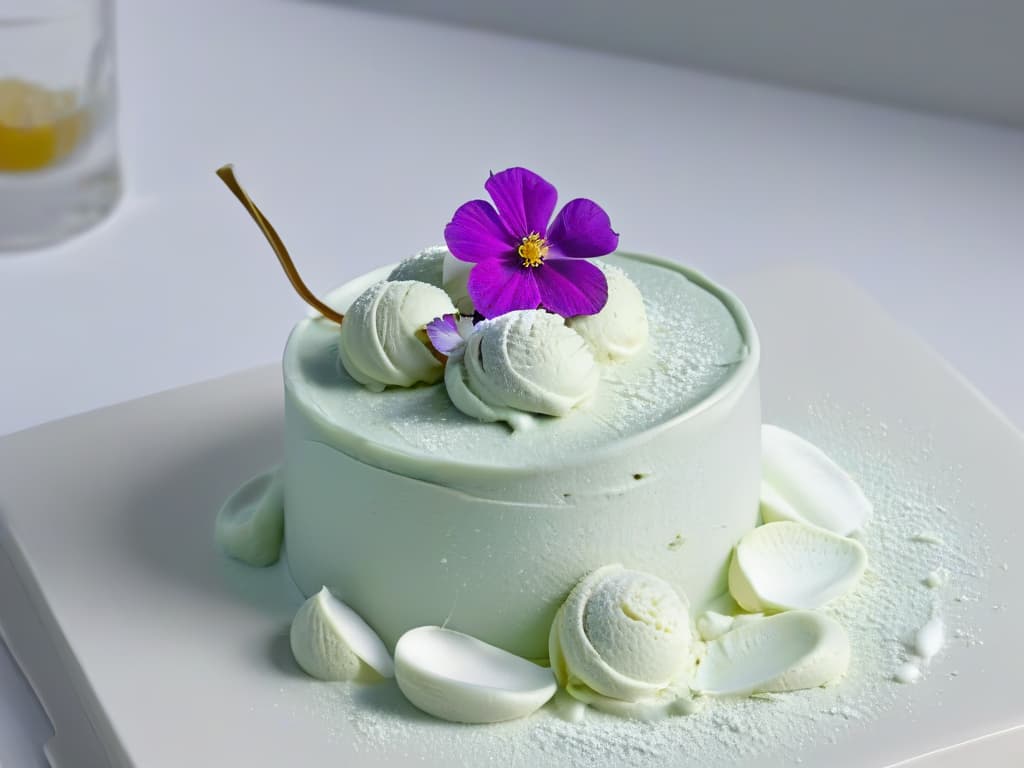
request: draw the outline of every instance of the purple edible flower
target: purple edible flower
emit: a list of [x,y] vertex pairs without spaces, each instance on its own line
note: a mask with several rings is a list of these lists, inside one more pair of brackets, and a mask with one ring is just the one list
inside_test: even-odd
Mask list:
[[466,340],[473,329],[473,323],[472,318],[461,318],[455,314],[447,314],[428,323],[426,327],[426,333],[433,347],[443,355],[450,358],[461,354],[465,345]]
[[536,174],[524,168],[514,167],[490,176],[484,186],[495,205],[479,199],[465,203],[454,214],[444,233],[447,246],[455,258],[475,264],[468,278],[468,291],[476,309],[489,319],[514,310],[543,308],[565,317],[594,314],[603,308],[607,300],[607,280],[599,268],[584,260],[606,255],[618,246],[618,234],[612,231],[609,217],[601,207],[589,199],[580,198],[569,201],[551,222],[557,198],[556,188]]

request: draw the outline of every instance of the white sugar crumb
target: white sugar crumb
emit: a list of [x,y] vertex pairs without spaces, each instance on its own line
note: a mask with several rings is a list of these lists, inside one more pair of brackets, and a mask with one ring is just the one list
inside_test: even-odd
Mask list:
[[918,681],[921,677],[921,670],[917,665],[911,662],[906,662],[898,667],[894,674],[894,679],[901,684],[912,684]]
[[[985,597],[992,566],[981,530],[961,496],[960,471],[937,462],[927,434],[897,435],[905,427],[892,418],[886,430],[862,413],[839,413],[827,402],[814,404],[807,424],[793,426],[858,478],[875,507],[875,516],[861,537],[872,564],[857,590],[827,609],[849,632],[854,657],[848,674],[838,685],[799,692],[731,700],[697,699],[705,706],[696,714],[649,722],[626,721],[591,709],[565,712],[560,697],[528,719],[487,726],[464,726],[430,719],[405,702],[393,681],[372,687],[322,683],[303,716],[321,723],[326,738],[368,756],[401,753],[404,761],[457,766],[465,765],[593,767],[697,765],[707,768],[793,764],[823,765],[840,753],[849,734],[864,733],[880,718],[914,715],[906,685],[930,685],[933,679],[947,683],[957,672],[942,669],[944,655],[938,654],[925,670],[915,647],[919,632],[934,619],[948,630],[924,637],[923,655],[938,653],[944,639],[960,651],[982,647],[984,639],[970,622],[967,610]],[[940,573],[945,582],[943,589],[929,589],[921,578]],[[928,696],[941,704],[945,689],[937,685]],[[893,445],[918,445],[914,454],[898,453]],[[918,541],[923,533],[934,541]]]

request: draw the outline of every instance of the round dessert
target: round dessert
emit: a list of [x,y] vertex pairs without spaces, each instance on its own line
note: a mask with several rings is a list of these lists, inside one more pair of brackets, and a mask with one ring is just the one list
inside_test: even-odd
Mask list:
[[[544,378],[534,382],[559,410],[556,415],[534,415],[480,420],[457,408],[441,380],[456,369],[454,356],[445,370],[426,356],[393,348],[403,360],[402,376],[412,375],[424,384],[367,388],[347,370],[392,372],[388,356],[358,357],[336,324],[318,315],[300,321],[285,349],[286,439],[284,474],[285,544],[291,574],[306,596],[327,587],[368,622],[391,649],[409,628],[442,624],[529,659],[547,658],[550,625],[564,599],[583,576],[611,562],[658,576],[690,600],[695,613],[725,590],[730,550],[759,520],[760,461],[759,342],[747,312],[735,297],[696,273],[664,260],[619,253],[603,258],[610,288],[628,276],[642,297],[649,337],[639,352],[630,333],[613,333],[594,315],[570,334],[580,344],[602,344],[591,370],[569,343],[552,348],[556,367],[564,357],[559,392],[548,392]],[[439,315],[462,298],[444,273],[445,248],[432,248],[398,266],[368,273],[331,293],[325,303],[343,313],[358,312],[362,329],[376,317],[376,302],[391,302],[398,311],[415,306]],[[496,343],[526,377],[540,369],[502,334],[535,320],[507,315],[478,332],[456,367],[470,378],[485,370]],[[618,303],[609,297],[609,310],[630,318],[626,331],[636,331],[635,306],[627,298]],[[388,291],[366,291],[385,278],[393,281]]]

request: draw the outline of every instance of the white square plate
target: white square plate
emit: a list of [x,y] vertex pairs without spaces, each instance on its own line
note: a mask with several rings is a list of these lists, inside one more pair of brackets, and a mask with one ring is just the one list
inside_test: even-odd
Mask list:
[[[223,499],[244,480],[281,460],[282,399],[279,368],[269,367],[119,405],[16,434],[0,441],[0,627],[55,723],[57,734],[47,751],[58,768],[111,765],[159,766],[206,765],[449,764],[459,756],[460,726],[452,726],[451,754],[428,752],[413,736],[393,738],[376,750],[361,749],[342,697],[325,706],[324,688],[298,673],[288,653],[286,630],[300,598],[281,567],[250,569],[222,558],[212,543],[212,517]],[[897,704],[884,716],[855,723],[833,744],[810,723],[804,750],[758,759],[759,767],[795,764],[857,768],[888,766],[1004,731],[1001,736],[911,763],[916,768],[953,765],[988,750],[985,765],[1013,765],[1024,752],[1024,726],[1024,618],[1021,614],[1019,519],[1024,513],[1024,440],[963,379],[844,280],[805,267],[740,280],[735,286],[748,305],[762,335],[765,420],[814,433],[815,407],[823,403],[851,418],[889,425],[886,450],[912,454],[923,435],[929,442],[914,471],[940,476],[955,468],[963,515],[976,517],[993,563],[981,599],[964,607],[983,648],[951,643],[941,659],[942,670],[960,670],[956,677],[939,673],[897,691]],[[552,764],[569,763],[564,754],[550,753]],[[869,429],[858,440],[879,439]]]

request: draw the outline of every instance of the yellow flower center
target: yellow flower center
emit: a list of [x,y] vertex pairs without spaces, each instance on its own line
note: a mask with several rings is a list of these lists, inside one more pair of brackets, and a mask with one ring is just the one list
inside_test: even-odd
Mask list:
[[545,240],[535,232],[523,238],[522,242],[518,247],[518,254],[521,259],[523,267],[529,268],[533,268],[541,266],[545,257],[548,255],[549,248]]

